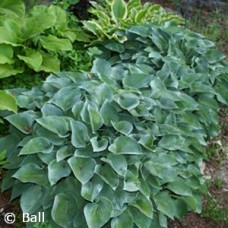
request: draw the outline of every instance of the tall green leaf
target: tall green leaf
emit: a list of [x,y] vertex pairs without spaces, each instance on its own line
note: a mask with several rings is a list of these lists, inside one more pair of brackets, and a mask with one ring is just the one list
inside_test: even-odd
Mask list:
[[25,11],[25,6],[23,2],[24,1],[18,0],[1,0],[0,3],[0,10],[1,14],[14,14],[14,15],[22,17],[24,15]]
[[56,38],[58,37],[51,35],[46,36],[48,37],[42,36],[40,37],[40,41],[43,47],[48,50],[53,51],[60,51],[60,50],[64,51],[68,51],[72,50],[72,45],[69,39],[63,38]]
[[0,90],[0,110],[7,110],[12,111],[16,113],[17,111],[17,103],[15,97],[8,92],[3,90]]

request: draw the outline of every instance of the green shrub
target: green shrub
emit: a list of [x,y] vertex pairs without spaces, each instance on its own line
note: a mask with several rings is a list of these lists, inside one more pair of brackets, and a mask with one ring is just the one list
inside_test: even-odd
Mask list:
[[78,55],[73,47],[73,43],[76,39],[81,40],[82,33],[79,28],[77,29],[73,29],[68,26],[69,22],[67,13],[59,7],[54,5],[46,6],[43,5],[35,6],[29,11],[25,11],[25,7],[23,2],[19,0],[4,0],[0,2],[0,47],[1,51],[0,56],[0,78],[3,78],[19,74],[25,75],[36,72],[59,72],[64,66],[64,70],[69,70],[77,64]]
[[92,19],[83,22],[84,29],[89,31],[96,37],[96,41],[100,41],[106,38],[111,39],[113,38],[118,41],[122,42],[126,40],[126,36],[122,32],[128,27],[132,25],[149,23],[153,23],[159,25],[163,25],[173,23],[178,24],[182,24],[183,20],[179,16],[168,13],[159,5],[152,4],[148,3],[142,5],[140,0],[131,0],[126,3],[124,0],[114,0],[112,1],[106,0],[97,3],[95,2],[91,2],[92,6],[89,11],[91,15]]
[[9,170],[2,183],[2,190],[12,188],[12,199],[19,197],[22,210],[31,214],[44,211],[46,220],[50,222],[52,227],[133,227],[134,223],[138,228],[167,227],[167,217],[181,219],[189,209],[201,213],[201,194],[206,192],[205,181],[198,166],[202,160],[207,137],[217,134],[218,120],[218,101],[226,103],[224,93],[219,91],[228,82],[224,75],[227,71],[227,66],[223,61],[224,55],[212,50],[213,43],[204,39],[200,35],[175,27],[163,29],[149,25],[131,27],[126,31],[127,41],[123,44],[107,41],[102,48],[103,55],[107,60],[100,58],[95,60],[91,72],[85,73],[63,73],[49,76],[43,84],[29,91],[13,90],[17,97],[18,104],[21,109],[19,113],[4,117],[10,124],[10,134],[1,139],[0,151],[7,150],[7,163],[4,167]]

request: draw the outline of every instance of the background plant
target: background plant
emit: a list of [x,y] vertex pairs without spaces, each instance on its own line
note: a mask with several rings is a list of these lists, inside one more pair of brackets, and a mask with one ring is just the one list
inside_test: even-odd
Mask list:
[[[34,74],[34,72],[44,72],[48,73],[53,72],[59,72],[62,67],[67,70],[77,65],[78,56],[79,54],[73,49],[73,43],[76,39],[81,40],[77,33],[78,30],[70,28],[67,13],[59,7],[54,5],[46,6],[43,5],[35,6],[27,12],[23,2],[19,0],[14,1],[12,0],[9,1],[3,0],[0,5],[0,44],[1,48],[0,65],[0,78],[3,78],[19,74]],[[84,32],[80,31],[80,36]]]
[[114,39],[122,43],[126,38],[121,31],[132,25],[149,23],[153,23],[159,25],[170,24],[168,23],[182,24],[183,20],[178,16],[167,12],[159,5],[155,5],[148,3],[142,5],[140,0],[131,0],[127,2],[123,0],[116,0],[110,1],[106,1],[91,2],[92,6],[89,12],[91,15],[91,19],[83,22],[84,29],[89,31],[95,36],[97,40],[103,40],[106,38],[110,39]]
[[201,209],[200,193],[206,192],[205,181],[198,166],[202,160],[207,138],[217,134],[218,126],[218,101],[226,104],[227,100],[221,89],[226,81],[227,66],[223,60],[225,56],[212,49],[213,43],[194,33],[177,27],[161,28],[151,25],[145,26],[134,26],[126,30],[127,41],[121,44],[112,40],[104,42],[101,46],[102,53],[101,58],[95,60],[91,72],[85,73],[62,73],[56,76],[52,75],[40,86],[27,91],[13,90],[17,97],[18,106],[22,109],[19,113],[4,117],[10,124],[10,134],[1,139],[1,150],[6,150],[8,164],[4,166],[8,171],[2,183],[3,191],[12,187],[12,199],[19,197],[22,210],[32,214],[44,210],[47,219],[53,227],[98,227],[107,226],[115,227],[122,226],[133,227],[133,223],[139,227],[167,227],[167,217],[181,219],[187,211],[193,210],[199,213]]

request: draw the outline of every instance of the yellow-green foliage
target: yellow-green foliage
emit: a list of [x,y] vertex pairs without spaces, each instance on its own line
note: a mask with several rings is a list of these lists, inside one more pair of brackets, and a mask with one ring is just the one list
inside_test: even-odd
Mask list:
[[73,50],[72,43],[76,38],[75,34],[68,26],[66,12],[59,7],[54,5],[48,6],[41,5],[33,7],[29,12],[26,12],[24,3],[20,0],[2,0],[0,3],[0,51],[1,49],[0,58],[0,78],[4,78],[26,72],[29,68],[37,72],[43,71],[46,72],[58,72],[60,69],[60,57],[62,54]]

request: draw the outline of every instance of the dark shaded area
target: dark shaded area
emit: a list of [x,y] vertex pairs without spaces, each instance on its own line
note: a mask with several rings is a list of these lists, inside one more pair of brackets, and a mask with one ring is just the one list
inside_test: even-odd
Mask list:
[[80,0],[78,3],[70,6],[69,11],[73,13],[77,18],[84,20],[89,18],[88,7],[89,9],[91,0]]

